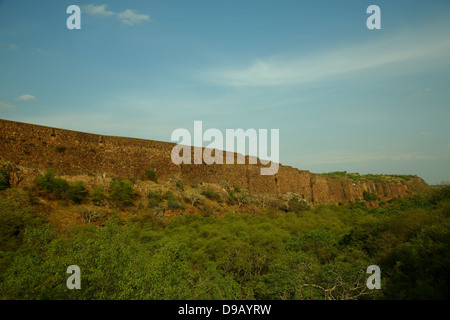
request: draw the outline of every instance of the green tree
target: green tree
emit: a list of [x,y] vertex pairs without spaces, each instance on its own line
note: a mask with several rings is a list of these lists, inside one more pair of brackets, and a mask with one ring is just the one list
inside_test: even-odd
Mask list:
[[104,187],[98,186],[93,189],[92,189],[90,193],[91,199],[93,204],[98,206],[102,205],[104,201],[106,198],[105,192],[103,188]]
[[110,183],[109,197],[114,203],[120,207],[124,207],[133,205],[136,195],[134,191],[134,187],[133,183],[129,180],[125,180],[118,178],[114,178]]
[[149,169],[147,170],[146,171],[146,175],[147,179],[152,181],[157,182],[157,176],[155,171],[150,169]]
[[78,204],[82,203],[85,198],[89,195],[89,191],[85,188],[84,183],[81,181],[77,181],[69,185],[69,187],[67,191],[67,197],[71,200]]

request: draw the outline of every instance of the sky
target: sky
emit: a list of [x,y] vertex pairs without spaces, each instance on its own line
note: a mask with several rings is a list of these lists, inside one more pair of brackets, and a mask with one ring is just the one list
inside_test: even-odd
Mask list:
[[[279,157],[282,164],[317,173],[336,171],[382,174],[416,174],[432,185],[450,181],[450,0],[423,1],[345,0],[341,1],[259,0],[182,0],[162,1],[0,0],[0,118],[11,120],[99,134],[132,137],[171,142],[171,132],[180,127],[193,131],[194,120],[202,120],[204,129],[279,129]],[[66,23],[70,15],[66,11],[71,4],[81,7],[81,29],[68,30]],[[368,30],[366,22],[370,15],[366,11],[371,4],[381,8],[381,29]]]

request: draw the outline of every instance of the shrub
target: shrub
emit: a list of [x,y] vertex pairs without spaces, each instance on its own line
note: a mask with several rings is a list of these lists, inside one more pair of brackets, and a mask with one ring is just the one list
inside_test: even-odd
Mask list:
[[110,184],[110,190],[109,195],[111,200],[115,202],[119,206],[130,206],[134,203],[135,195],[133,183],[129,180],[124,180],[119,178],[115,178]]
[[182,180],[178,180],[177,182],[176,180],[176,187],[182,191],[184,190],[184,182]]
[[200,204],[204,203],[205,199],[203,195],[199,194],[201,193],[194,189],[192,189],[188,192],[187,197],[187,199],[190,201],[192,206],[195,206],[196,204]]
[[234,192],[229,192],[229,195],[226,203],[229,205],[233,205],[237,204],[237,200],[234,194]]
[[147,194],[148,200],[148,207],[152,208],[157,207],[160,203],[163,197],[160,193],[154,192],[150,192]]
[[432,191],[429,197],[432,204],[436,204],[440,202],[445,200],[450,199],[450,185],[440,185]]
[[89,193],[87,189],[85,187],[83,182],[81,181],[77,181],[70,185],[67,191],[67,197],[71,200],[78,204],[80,204],[86,197]]
[[4,190],[10,187],[10,176],[9,172],[6,167],[2,167],[0,170],[0,191]]
[[202,205],[201,210],[203,214],[203,216],[208,217],[210,217],[213,213],[213,209],[209,206],[203,206]]
[[250,198],[249,194],[242,192],[236,196],[236,199],[238,203],[238,207],[240,207],[244,204],[247,204],[249,202]]
[[87,223],[89,224],[92,222],[103,222],[108,219],[108,218],[111,214],[110,212],[104,209],[100,208],[92,208],[83,206],[79,209],[78,213],[81,218],[83,223]]
[[149,199],[153,199],[157,201],[158,203],[162,200],[163,196],[159,193],[157,192],[151,191],[147,193],[147,198]]
[[206,197],[211,200],[220,201],[221,199],[220,194],[216,192],[209,188],[207,188],[207,189],[203,191],[203,195]]
[[163,198],[167,200],[174,199],[175,199],[174,195],[173,194],[169,189],[168,191],[166,191],[163,197]]
[[62,153],[66,151],[67,149],[66,147],[62,146],[58,146],[55,148],[57,152]]
[[232,191],[231,190],[230,185],[228,183],[224,182],[219,185],[228,192]]
[[293,197],[288,203],[288,207],[289,211],[297,213],[309,210],[309,207],[306,201],[300,199],[296,197]]
[[105,200],[106,196],[102,187],[100,186],[95,187],[90,193],[92,202],[93,204],[98,206],[102,205],[104,200]]
[[77,181],[71,184],[70,184],[65,180],[61,178],[56,178],[53,170],[49,169],[43,176],[38,177],[38,187],[46,192],[55,198],[60,200],[67,199],[71,200],[76,203],[79,204],[84,200],[89,193],[85,187],[83,181]]
[[147,170],[146,171],[146,175],[147,179],[152,181],[157,182],[157,176],[155,171],[150,169],[149,169]]
[[375,201],[379,200],[379,198],[376,194],[368,192],[369,191],[363,191],[363,197],[365,201]]
[[350,203],[349,206],[350,209],[363,209],[367,208],[365,201],[361,201],[361,199],[356,197],[355,202]]
[[148,200],[148,207],[151,208],[157,207],[159,205],[159,201],[157,199],[151,198],[149,199]]
[[169,200],[168,198],[167,205],[169,209],[176,209],[180,208],[180,206],[176,199],[172,198],[170,198]]
[[54,172],[52,169],[48,169],[43,176],[38,177],[37,182],[39,187],[44,190],[48,192],[54,191],[53,190],[54,186],[54,182],[55,176]]
[[38,178],[38,186],[42,189],[48,193],[54,195],[58,199],[62,199],[67,198],[69,187],[69,183],[65,180],[61,178],[56,178],[53,170],[50,169],[45,172],[46,173]]

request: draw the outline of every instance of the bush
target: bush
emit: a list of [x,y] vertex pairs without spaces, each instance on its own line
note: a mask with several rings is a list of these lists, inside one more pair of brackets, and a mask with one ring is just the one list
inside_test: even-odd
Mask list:
[[134,203],[135,195],[133,183],[129,180],[124,180],[119,178],[115,178],[110,184],[110,190],[109,195],[111,200],[115,202],[120,207],[126,206],[130,206]]
[[177,182],[176,180],[176,187],[182,191],[184,191],[184,182],[182,180],[178,180]]
[[157,199],[153,198],[149,198],[148,201],[148,207],[151,208],[157,207],[159,205],[159,201]]
[[450,199],[450,185],[440,185],[432,191],[429,197],[432,204],[436,204],[440,202],[445,200]]
[[78,213],[81,218],[83,223],[85,223],[89,224],[93,222],[99,222],[101,223],[108,219],[108,218],[111,214],[109,211],[101,208],[93,208],[82,206],[79,209]]
[[147,193],[147,197],[149,200],[149,207],[151,202],[156,204],[155,206],[159,204],[163,198],[163,197],[160,193],[152,191],[151,191]]
[[216,192],[209,188],[207,188],[207,189],[203,191],[203,195],[206,197],[211,200],[220,201],[221,199],[220,194]]
[[365,201],[375,201],[380,200],[378,196],[376,194],[372,193],[369,192],[364,190],[363,193],[363,197]]
[[89,193],[87,189],[85,187],[83,182],[81,181],[77,181],[72,184],[69,187],[67,191],[67,197],[71,200],[78,204],[82,203],[82,202],[86,197]]
[[192,189],[188,192],[187,196],[187,200],[190,201],[192,206],[194,206],[197,204],[203,204],[205,200],[204,196],[197,190],[196,189]]
[[65,180],[61,178],[56,178],[53,170],[49,169],[43,176],[38,177],[38,187],[46,192],[50,195],[59,200],[67,199],[71,200],[76,203],[79,204],[84,200],[89,193],[85,187],[83,181],[77,181],[71,184],[70,184]]
[[9,172],[6,167],[2,167],[0,170],[0,191],[4,190],[10,187],[10,176]]
[[173,198],[169,198],[171,199],[168,199],[167,204],[168,208],[171,209],[177,209],[181,207],[177,201],[177,200]]
[[238,207],[240,207],[244,204],[248,204],[250,200],[250,195],[246,193],[242,192],[235,197],[238,203]]
[[230,185],[228,183],[224,182],[219,185],[228,192],[232,191],[231,190]]
[[161,193],[154,191],[149,191],[147,194],[147,198],[154,198],[160,200],[158,201],[162,200],[163,196]]
[[288,207],[289,211],[297,213],[309,210],[309,206],[306,201],[300,199],[296,197],[293,197],[288,203]]
[[237,200],[234,194],[234,192],[229,192],[229,194],[228,198],[226,202],[229,205],[233,205],[237,204]]
[[209,206],[203,206],[202,205],[201,210],[203,214],[203,216],[207,217],[211,217],[209,216],[213,215],[213,211],[211,207]]
[[102,187],[100,186],[98,186],[92,190],[90,194],[91,195],[91,199],[93,204],[98,206],[102,205],[106,197],[106,196]]
[[150,169],[149,169],[147,170],[146,171],[146,175],[147,179],[152,181],[157,182],[157,176],[155,171]]
[[70,187],[68,182],[61,178],[55,178],[54,170],[48,169],[44,175],[38,178],[38,185],[41,189],[54,196],[58,199],[65,199],[68,195],[68,191]]

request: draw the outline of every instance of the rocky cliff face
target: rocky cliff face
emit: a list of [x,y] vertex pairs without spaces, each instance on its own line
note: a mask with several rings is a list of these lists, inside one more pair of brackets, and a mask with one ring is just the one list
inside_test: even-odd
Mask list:
[[383,200],[399,197],[422,190],[428,186],[421,178],[415,177],[404,183],[377,183],[370,181],[353,182],[349,180],[341,180],[328,178],[322,175],[281,165],[277,174],[273,176],[262,176],[260,172],[261,164],[236,164],[210,165],[204,164],[176,165],[171,162],[171,151],[175,144],[141,139],[98,135],[16,122],[4,120],[0,120],[0,161],[12,163],[17,169],[13,176],[13,183],[21,185],[30,183],[47,169],[52,168],[62,175],[76,177],[92,183],[104,183],[114,177],[129,178],[141,178],[147,169],[154,169],[158,176],[158,180],[163,182],[173,179],[180,179],[189,184],[210,183],[236,185],[243,187],[254,193],[264,193],[275,195],[293,192],[314,203],[347,203],[363,197],[364,190],[375,194]]

